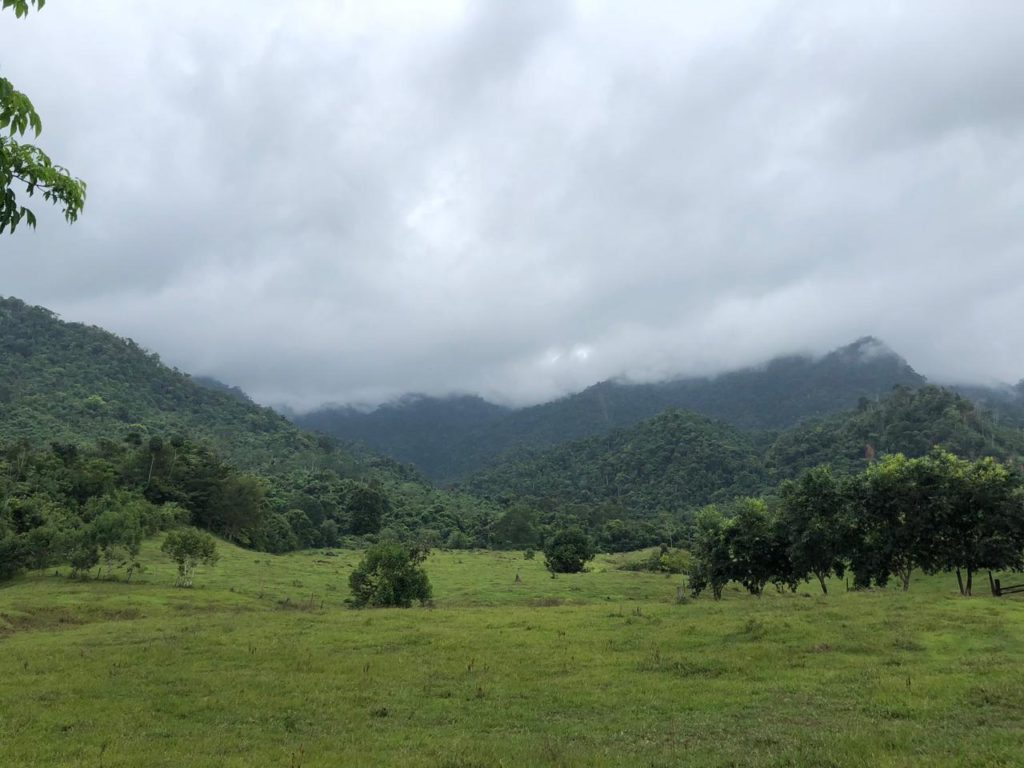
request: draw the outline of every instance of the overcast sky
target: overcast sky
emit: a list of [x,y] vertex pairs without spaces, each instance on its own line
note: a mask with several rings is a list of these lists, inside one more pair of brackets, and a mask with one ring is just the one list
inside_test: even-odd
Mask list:
[[794,351],[822,352],[866,334],[878,335],[933,380],[1019,380],[1024,373],[1024,7],[1020,0],[793,2],[633,2],[375,2],[235,0],[54,0],[24,20],[0,14],[0,72],[32,97],[45,123],[40,145],[89,184],[87,208],[74,227],[39,202],[39,230],[0,239],[0,295],[11,295],[135,339],[174,366],[239,385],[260,401],[306,407],[327,401],[371,403],[406,392],[475,392],[508,402],[536,402],[621,373],[639,379],[710,373]]

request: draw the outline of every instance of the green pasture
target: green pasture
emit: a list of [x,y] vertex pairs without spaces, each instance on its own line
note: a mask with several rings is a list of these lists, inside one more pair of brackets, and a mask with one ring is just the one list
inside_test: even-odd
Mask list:
[[958,596],[952,576],[917,577],[909,591],[848,592],[837,581],[826,599],[809,585],[796,595],[767,594],[761,600],[731,589],[719,604],[707,598],[676,604],[678,577],[619,570],[623,557],[600,557],[587,573],[549,578],[540,556],[528,562],[521,553],[437,552],[426,562],[436,598],[431,608],[356,611],[346,608],[347,578],[359,554],[317,551],[274,556],[221,545],[222,560],[199,571],[194,590],[174,589],[174,572],[154,541],[144,550],[145,571],[131,582],[68,580],[67,568],[35,573],[0,587],[0,766],[680,766],[1015,766],[1024,764],[1024,601]]

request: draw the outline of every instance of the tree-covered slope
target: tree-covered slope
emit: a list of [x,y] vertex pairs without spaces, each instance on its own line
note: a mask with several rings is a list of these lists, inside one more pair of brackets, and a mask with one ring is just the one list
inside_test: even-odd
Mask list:
[[750,433],[692,413],[671,410],[651,420],[601,436],[568,443],[548,450],[512,454],[497,465],[470,477],[465,486],[475,494],[499,500],[518,498],[564,504],[616,504],[641,517],[659,511],[676,511],[724,499],[769,491],[781,480],[797,476],[803,470],[826,463],[842,474],[862,471],[873,457],[897,452],[921,457],[937,445],[965,458],[991,457],[1019,462],[1024,453],[1024,433],[1018,428],[999,424],[965,398],[939,387],[927,386],[917,390],[898,388],[881,401],[863,401],[857,409],[824,419],[810,421],[778,433]]
[[990,412],[999,423],[1020,427],[1024,427],[1024,380],[1020,380],[1016,385],[955,385],[950,388],[968,398],[983,409]]
[[897,385],[919,387],[926,381],[900,357],[874,338],[865,338],[820,358],[794,356],[776,359],[762,367],[741,370],[710,378],[692,378],[645,385],[608,380],[556,401],[522,409],[503,409],[475,398],[409,398],[368,413],[347,409],[324,409],[295,419],[298,423],[343,439],[356,440],[397,459],[412,463],[437,482],[457,481],[487,466],[508,451],[540,449],[634,425],[671,408],[690,410],[747,429],[778,429],[854,407],[861,398],[873,399],[884,395]]
[[512,411],[474,396],[455,396],[447,398],[409,396],[367,412],[352,407],[327,408],[292,418],[300,426],[350,441],[359,442],[398,461],[414,465],[427,476],[435,480],[444,481],[460,477],[494,455],[491,437]]
[[[150,501],[189,501],[195,523],[203,525],[209,499],[182,489],[191,479],[182,445],[189,445],[199,473],[216,476],[216,493],[223,495],[232,515],[245,511],[246,521],[234,540],[279,550],[336,543],[338,536],[375,534],[386,529],[406,539],[427,531],[435,540],[475,541],[487,509],[478,500],[433,489],[413,469],[367,451],[339,445],[335,440],[302,430],[268,408],[259,407],[228,386],[202,386],[132,342],[95,327],[63,322],[53,312],[12,299],[0,299],[0,453],[37,457],[42,467],[76,447],[80,456],[93,457],[116,482],[98,489],[98,496],[125,489],[144,494]],[[254,489],[251,505],[229,499],[238,475]],[[49,481],[17,491],[32,496],[48,491]],[[143,465],[143,481],[129,480],[127,466]],[[162,485],[173,490],[158,494]]]
[[996,421],[992,415],[961,395],[940,387],[927,386],[917,390],[898,388],[888,397],[876,402],[863,402],[855,411],[805,423],[781,433],[767,452],[766,463],[775,478],[790,477],[805,469],[822,464],[829,464],[841,472],[862,471],[872,457],[897,452],[919,457],[938,445],[964,458],[994,457],[998,459],[1019,461],[1024,454],[1024,433],[1020,428]]
[[572,504],[617,504],[637,514],[650,515],[664,511],[672,512],[740,494],[757,492],[766,483],[760,454],[751,436],[735,428],[692,413],[672,410],[637,426],[566,444],[546,451],[514,455],[496,467],[477,474],[467,482],[467,488],[478,495],[499,499],[553,499]]
[[0,300],[0,438],[7,442],[24,439],[34,443],[93,441],[102,437],[120,441],[129,431],[163,435],[182,434],[208,443],[233,464],[244,469],[272,471],[329,463],[347,474],[357,474],[365,462],[296,427],[270,409],[243,400],[232,393],[198,385],[187,375],[169,367],[134,343],[96,327],[64,322],[50,311],[10,298]]

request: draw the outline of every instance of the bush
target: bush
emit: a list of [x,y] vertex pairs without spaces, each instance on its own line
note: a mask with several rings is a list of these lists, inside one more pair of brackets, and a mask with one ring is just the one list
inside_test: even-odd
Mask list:
[[193,584],[194,575],[199,564],[213,565],[219,558],[216,548],[216,541],[210,534],[190,528],[170,532],[164,540],[161,550],[177,564],[178,570],[176,586],[190,588]]
[[450,533],[445,542],[445,548],[450,549],[470,549],[473,543],[467,534],[459,530],[455,530]]
[[544,551],[547,569],[553,573],[577,573],[583,571],[585,564],[595,556],[596,550],[593,542],[578,526],[559,531],[553,535],[545,542]]
[[671,549],[664,545],[659,549],[653,549],[642,559],[628,561],[620,566],[620,570],[631,571],[643,571],[674,574],[682,574],[687,573],[691,570],[692,558],[686,550],[680,549]]
[[410,607],[415,599],[423,604],[430,599],[432,592],[428,577],[422,566],[429,551],[419,547],[410,547],[394,542],[383,542],[369,548],[362,560],[349,577],[353,605],[357,607]]

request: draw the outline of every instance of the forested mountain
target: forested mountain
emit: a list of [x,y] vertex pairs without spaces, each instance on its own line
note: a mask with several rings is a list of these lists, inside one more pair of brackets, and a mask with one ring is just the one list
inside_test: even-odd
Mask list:
[[400,462],[412,464],[433,480],[442,482],[461,477],[468,471],[480,466],[494,456],[494,440],[512,411],[476,396],[456,396],[445,398],[408,396],[368,412],[349,407],[321,409],[308,414],[290,416],[297,425],[346,440],[359,442]]
[[973,385],[957,385],[951,388],[974,402],[982,408],[992,413],[996,420],[1002,423],[1024,427],[1024,378],[1014,386],[1006,385],[993,385],[989,386]]
[[690,410],[744,429],[778,429],[854,407],[861,398],[873,399],[888,393],[895,386],[921,387],[925,382],[904,360],[876,339],[866,337],[820,358],[793,356],[775,359],[762,367],[745,369],[710,378],[691,378],[652,384],[605,381],[569,397],[523,409],[505,409],[472,397],[443,398],[411,397],[366,413],[347,408],[323,409],[294,419],[299,424],[343,439],[359,441],[398,460],[414,464],[436,482],[456,481],[492,464],[498,456],[515,449],[534,450],[602,434],[649,419],[670,408]]
[[891,453],[903,453],[909,456],[922,456],[937,444],[964,458],[974,459],[987,456],[1019,462],[1024,454],[1024,431],[1017,427],[998,421],[987,411],[961,395],[940,387],[926,386],[917,390],[898,388],[888,397],[878,402],[862,402],[855,411],[802,424],[779,435],[766,453],[766,461],[774,478],[792,477],[801,470],[827,463],[839,472],[851,472],[863,470],[871,457]]
[[690,412],[669,410],[653,419],[600,436],[569,443],[541,452],[525,452],[509,457],[499,465],[471,477],[466,484],[471,492],[500,499],[554,499],[577,504],[615,504],[646,517],[662,511],[677,511],[742,494],[754,494],[763,488],[766,482],[762,453],[748,433]]
[[[107,478],[93,485],[97,499],[122,491],[141,494],[152,504],[173,500],[191,509],[197,523],[213,519],[210,506],[243,485],[254,493],[237,495],[232,514],[245,510],[246,522],[233,522],[231,532],[213,525],[211,529],[242,543],[275,550],[336,543],[340,536],[373,534],[388,527],[403,537],[426,530],[439,540],[455,535],[470,542],[476,536],[487,507],[476,500],[431,489],[412,468],[370,453],[341,446],[334,439],[305,432],[268,408],[259,407],[230,387],[197,384],[188,375],[167,367],[133,342],[94,327],[64,322],[47,309],[29,306],[18,299],[0,299],[0,455],[8,455],[10,467],[40,466],[39,480],[0,488],[0,512],[12,509],[11,500],[42,496],[59,508],[71,497],[84,506],[90,499],[59,491],[61,474],[83,473]],[[198,483],[197,474],[215,478],[213,485]],[[50,466],[54,456],[67,466],[58,471]],[[144,482],[138,482],[138,465],[145,465]]]
[[[505,453],[503,460],[465,481],[463,491],[444,492],[429,487],[412,468],[301,430],[271,410],[255,405],[238,390],[216,382],[200,384],[128,341],[94,327],[62,322],[51,311],[0,298],[0,535],[20,557],[29,557],[31,541],[88,541],[97,510],[107,510],[113,519],[163,520],[162,506],[172,503],[195,523],[239,543],[273,551],[340,544],[350,538],[382,534],[453,546],[508,546],[526,519],[535,533],[574,520],[620,546],[650,544],[680,526],[690,510],[708,502],[767,491],[806,468],[827,463],[842,473],[862,470],[871,455],[898,451],[919,456],[938,443],[967,458],[985,455],[1017,460],[1024,454],[1024,433],[956,394],[936,387],[900,387],[878,400],[860,394],[856,408],[781,430],[750,430],[662,405],[685,391],[704,393],[706,407],[727,405],[712,396],[711,381],[638,386],[606,382],[560,402],[512,412],[474,398],[406,401],[362,417],[364,430],[384,422],[390,444],[412,451],[427,447],[461,471]],[[894,356],[864,341],[817,361],[790,359],[716,380],[737,396],[736,418],[764,403],[763,423],[796,417],[799,391],[810,410],[893,376],[920,379]],[[815,393],[792,380],[799,369],[833,395]],[[600,429],[604,432],[551,447],[559,438]],[[640,420],[647,409],[660,411],[653,419]],[[411,413],[416,428],[403,437]],[[640,421],[617,429],[618,421]]]
[[207,376],[192,376],[192,381],[202,387],[228,394],[241,401],[247,403],[255,403],[243,390],[236,386],[229,385],[215,378]]
[[660,511],[672,512],[718,500],[770,491],[779,482],[814,466],[829,464],[840,474],[862,471],[873,457],[896,452],[919,457],[939,445],[967,459],[990,456],[1019,463],[1024,455],[1024,431],[996,423],[989,415],[958,394],[931,385],[916,390],[900,387],[879,401],[862,401],[856,410],[808,422],[778,433],[751,434],[691,413],[669,411],[649,421],[602,436],[574,442],[543,451],[518,453],[468,479],[465,486],[477,495],[497,500],[526,499],[543,506],[562,504],[616,504],[628,510],[631,516],[647,516]]
[[331,442],[302,431],[270,409],[261,407],[225,392],[197,385],[189,376],[162,364],[158,356],[142,349],[130,339],[123,339],[99,328],[63,321],[46,309],[27,305],[15,298],[0,299],[0,433],[4,440],[81,442],[105,438],[120,440],[131,431],[164,435],[181,434],[206,441],[234,465],[242,469],[269,470],[322,466],[324,462],[350,476],[363,471],[362,462],[349,453],[331,449]]

